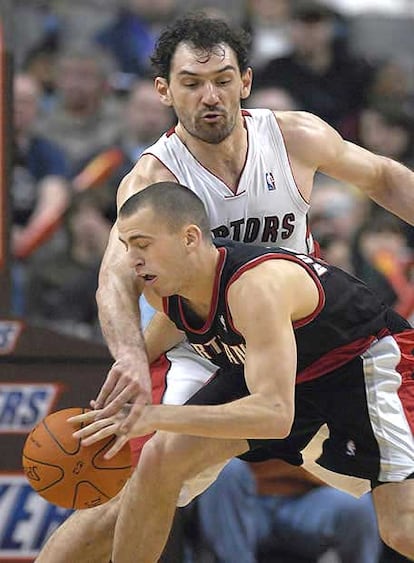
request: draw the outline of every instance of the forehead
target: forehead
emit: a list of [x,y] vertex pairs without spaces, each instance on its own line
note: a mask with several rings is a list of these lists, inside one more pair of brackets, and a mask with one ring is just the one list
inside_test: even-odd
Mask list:
[[236,54],[231,47],[226,44],[219,44],[215,46],[210,50],[206,51],[195,47],[187,43],[180,43],[177,47],[171,62],[171,74],[179,74],[183,72],[189,72],[199,74],[205,74],[218,71],[225,67],[232,66],[237,72],[239,69],[238,62]]
[[120,239],[127,240],[132,236],[145,238],[146,237],[154,239],[169,232],[165,219],[157,215],[157,213],[149,206],[143,206],[128,216],[119,215],[117,222],[117,226]]

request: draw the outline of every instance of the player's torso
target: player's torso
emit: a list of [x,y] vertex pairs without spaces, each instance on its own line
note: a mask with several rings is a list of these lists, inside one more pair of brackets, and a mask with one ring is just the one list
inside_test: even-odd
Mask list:
[[226,184],[197,161],[174,132],[165,135],[154,145],[144,152],[155,155],[176,178],[178,182],[190,188],[202,199],[210,218],[214,235],[248,243],[263,244],[273,244],[290,248],[303,252],[313,252],[312,242],[307,230],[307,212],[309,207],[300,194],[295,184],[282,136],[272,112],[265,110],[249,110],[245,115],[245,122],[248,133],[248,150],[246,159],[235,193]]
[[[245,340],[233,325],[226,298],[228,287],[237,276],[265,260],[288,259],[303,267],[314,280],[319,290],[320,302],[313,314],[306,318],[293,323],[298,355],[298,382],[326,373],[352,359],[367,349],[372,341],[386,332],[397,332],[409,328],[405,321],[387,309],[363,283],[342,271],[308,255],[296,254],[280,248],[268,248],[235,243],[218,239],[215,244],[221,249],[210,313],[206,320],[200,319],[183,300],[176,296],[171,297],[164,302],[166,312],[180,330],[185,331],[189,342],[198,354],[225,369],[242,368],[245,360]],[[278,363],[275,358],[275,370]]]

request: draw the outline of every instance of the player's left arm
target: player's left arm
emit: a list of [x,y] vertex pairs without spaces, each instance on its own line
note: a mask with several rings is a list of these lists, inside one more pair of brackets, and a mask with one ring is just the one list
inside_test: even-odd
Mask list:
[[328,143],[329,147],[319,165],[320,171],[341,180],[355,185],[377,203],[409,223],[414,224],[414,172],[402,164],[389,158],[375,154],[353,143],[344,140],[333,130],[328,132],[329,139]]
[[[299,176],[303,165],[310,169],[321,172],[344,182],[354,185],[377,203],[409,223],[414,224],[414,172],[402,164],[390,158],[378,155],[342,138],[338,132],[323,120],[312,114],[305,112],[282,112],[277,114],[277,119],[281,126],[291,161],[298,171]],[[305,197],[309,195],[305,190]]]

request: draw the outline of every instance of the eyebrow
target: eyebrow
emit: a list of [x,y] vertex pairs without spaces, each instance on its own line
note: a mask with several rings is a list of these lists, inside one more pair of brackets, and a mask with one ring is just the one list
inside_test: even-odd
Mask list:
[[128,238],[126,242],[121,236],[118,236],[118,238],[124,245],[127,242],[131,243],[137,240],[144,239],[148,239],[152,238],[148,235],[142,235],[136,234],[138,235],[133,235],[129,237]]
[[[230,65],[227,65],[221,69],[217,70],[214,74],[218,74],[223,73],[230,70],[236,71],[236,67],[235,66],[228,64]],[[200,76],[200,74],[195,72],[193,72],[185,69],[178,72],[179,77],[180,76],[186,75],[191,76]]]

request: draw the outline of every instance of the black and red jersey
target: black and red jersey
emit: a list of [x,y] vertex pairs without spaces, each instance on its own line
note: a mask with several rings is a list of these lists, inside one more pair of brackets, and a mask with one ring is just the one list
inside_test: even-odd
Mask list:
[[245,357],[245,340],[234,326],[227,303],[227,292],[231,284],[244,272],[267,260],[290,260],[302,266],[314,280],[319,290],[319,303],[312,315],[293,323],[297,347],[297,383],[304,382],[328,373],[366,351],[372,342],[387,334],[392,334],[411,329],[409,323],[386,305],[361,281],[342,270],[314,257],[280,248],[249,245],[224,239],[216,239],[214,243],[220,252],[217,267],[212,302],[207,320],[198,317],[184,298],[174,295],[164,300],[164,310],[177,327],[185,332],[189,342],[198,354],[210,360],[219,367],[229,369],[243,366]]

